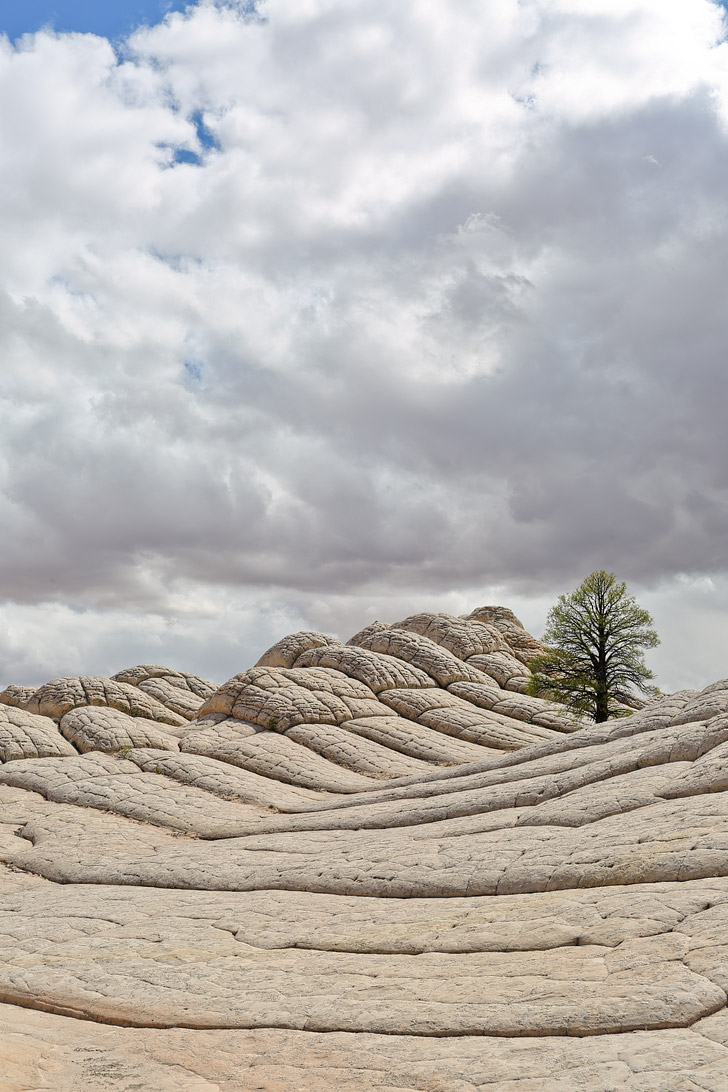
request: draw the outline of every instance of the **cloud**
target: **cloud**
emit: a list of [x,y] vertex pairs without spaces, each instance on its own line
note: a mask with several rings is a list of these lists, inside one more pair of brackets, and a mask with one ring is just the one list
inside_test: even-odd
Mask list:
[[[673,632],[680,575],[722,579],[727,518],[726,335],[728,92],[724,12],[709,0],[537,0],[497,5],[405,0],[271,0],[257,5],[206,1],[135,33],[115,51],[103,37],[45,32],[0,46],[0,91],[15,107],[0,117],[0,220],[7,243],[0,254],[0,508],[6,530],[0,579],[18,649],[44,631],[42,670],[79,670],[68,651],[132,661],[156,646],[162,659],[230,646],[245,656],[276,632],[269,620],[353,631],[369,609],[393,616],[430,605],[464,610],[496,591],[504,602],[531,603],[536,627],[550,595],[572,586],[594,567],[613,569],[641,589],[665,589],[667,633]],[[41,662],[13,653],[7,663],[40,678]],[[197,626],[198,637],[174,638],[175,626]],[[76,622],[88,638],[68,640]]]

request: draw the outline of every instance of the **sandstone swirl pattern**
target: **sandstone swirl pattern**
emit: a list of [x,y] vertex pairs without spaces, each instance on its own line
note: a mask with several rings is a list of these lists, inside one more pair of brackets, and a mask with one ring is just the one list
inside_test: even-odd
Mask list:
[[159,665],[138,665],[114,676],[53,680],[37,689],[11,684],[0,697],[0,1092],[130,1092],[134,1089],[191,1092],[381,1090],[388,1092],[611,1092],[717,1092],[728,1089],[728,681],[660,699],[629,717],[597,725],[578,724],[564,709],[523,694],[537,643],[506,608],[484,607],[463,618],[422,613],[392,625],[374,622],[346,643],[308,631],[287,637],[223,686]]

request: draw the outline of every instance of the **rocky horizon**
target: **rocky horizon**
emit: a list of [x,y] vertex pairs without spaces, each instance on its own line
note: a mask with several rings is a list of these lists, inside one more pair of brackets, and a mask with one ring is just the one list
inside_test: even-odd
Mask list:
[[543,648],[505,607],[481,607],[462,617],[425,612],[394,623],[372,622],[347,642],[306,631],[279,640],[256,664],[221,685],[157,664],[125,668],[113,675],[55,679],[36,689],[12,682],[0,695],[0,935],[0,1092],[128,1092],[141,1088],[187,1092],[323,1092],[330,1089],[443,1092],[728,1090],[728,681],[660,697],[629,716],[595,725],[526,692],[530,660]]

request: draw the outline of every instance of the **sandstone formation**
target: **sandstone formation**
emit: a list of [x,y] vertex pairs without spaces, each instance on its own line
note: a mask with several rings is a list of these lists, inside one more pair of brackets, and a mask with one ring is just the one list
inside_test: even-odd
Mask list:
[[722,1092],[728,1081],[728,681],[658,699],[632,715],[597,725],[578,721],[560,706],[525,695],[529,661],[541,648],[506,608],[484,607],[463,618],[423,613],[391,625],[373,622],[346,644],[310,631],[287,637],[222,686],[158,665],[139,665],[113,676],[58,679],[36,689],[11,684],[0,697],[0,1092],[130,1092],[134,1089],[189,1092],[380,1090],[384,1092],[611,1092]]

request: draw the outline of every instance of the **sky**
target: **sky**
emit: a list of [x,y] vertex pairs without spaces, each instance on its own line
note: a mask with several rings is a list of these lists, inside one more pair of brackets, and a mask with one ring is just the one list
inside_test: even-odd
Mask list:
[[138,662],[164,663],[221,681],[250,665],[283,634],[306,627],[347,637],[376,617],[389,622],[426,609],[461,614],[487,603],[507,604],[538,635],[553,601],[598,567],[614,572],[652,613],[663,644],[647,656],[663,688],[701,687],[728,674],[728,368],[728,184],[728,28],[724,7],[710,0],[303,0],[86,3],[0,2],[0,195],[0,683],[38,683],[63,674],[107,674]]
[[175,11],[184,11],[187,5],[183,0],[83,0],[0,0],[0,30],[13,41],[27,33],[35,33],[44,28],[49,28],[58,33],[68,32],[87,33],[103,36],[112,41],[123,40],[142,25],[150,26],[160,22],[166,14]]

